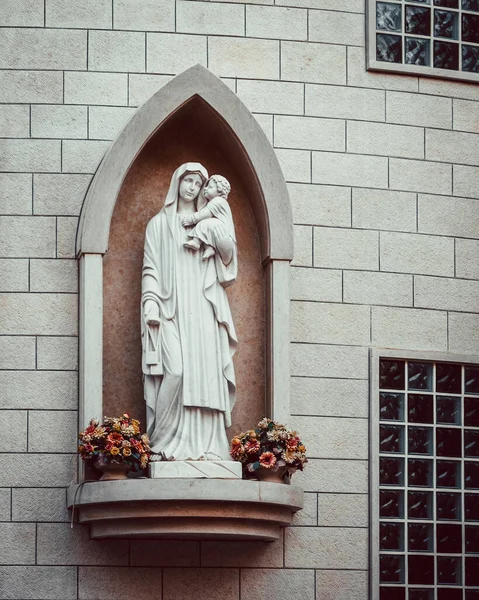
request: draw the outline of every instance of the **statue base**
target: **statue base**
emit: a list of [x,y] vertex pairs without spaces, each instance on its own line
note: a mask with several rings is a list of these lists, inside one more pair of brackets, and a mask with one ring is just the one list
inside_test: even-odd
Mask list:
[[242,464],[236,461],[186,461],[157,461],[149,463],[149,477],[153,479],[162,478],[174,479],[178,478],[223,479],[242,479]]

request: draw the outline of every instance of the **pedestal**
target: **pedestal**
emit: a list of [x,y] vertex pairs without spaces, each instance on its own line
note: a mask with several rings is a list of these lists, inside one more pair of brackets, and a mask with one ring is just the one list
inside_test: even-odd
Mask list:
[[242,479],[242,464],[236,461],[157,461],[149,463],[149,477],[153,479],[167,479],[182,478],[194,479],[198,478],[203,479]]

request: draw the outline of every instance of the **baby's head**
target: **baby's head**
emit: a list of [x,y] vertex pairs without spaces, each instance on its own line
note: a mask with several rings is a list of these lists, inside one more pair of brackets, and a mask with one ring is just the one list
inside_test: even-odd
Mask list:
[[219,196],[225,199],[227,199],[230,192],[231,188],[230,184],[226,178],[220,175],[212,175],[209,179],[204,189],[204,196],[208,201],[214,198]]

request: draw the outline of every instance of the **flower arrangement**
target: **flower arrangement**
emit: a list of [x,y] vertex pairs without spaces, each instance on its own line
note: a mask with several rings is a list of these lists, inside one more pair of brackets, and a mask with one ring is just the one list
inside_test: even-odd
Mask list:
[[292,475],[297,469],[302,470],[307,461],[306,454],[306,448],[298,436],[296,431],[289,430],[282,424],[267,418],[263,418],[254,429],[239,434],[232,439],[230,454],[234,460],[240,461],[243,465],[246,477],[252,477],[255,472],[262,468],[272,471],[280,471]]
[[78,449],[83,460],[97,460],[103,464],[123,464],[137,470],[146,468],[150,454],[149,439],[147,435],[140,432],[140,422],[131,418],[127,412],[120,417],[105,417],[101,426],[97,419],[91,419],[89,426],[79,434],[80,443]]

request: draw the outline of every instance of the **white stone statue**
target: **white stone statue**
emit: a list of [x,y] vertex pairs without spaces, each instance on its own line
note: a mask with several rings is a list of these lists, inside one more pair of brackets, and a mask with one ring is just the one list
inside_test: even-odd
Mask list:
[[[237,248],[231,211],[226,200],[229,190],[229,183],[219,175],[208,180],[207,170],[200,163],[187,163],[180,166],[173,175],[163,209],[148,223],[145,240],[141,304],[144,392],[147,408],[147,428],[153,451],[159,454],[162,460],[229,460],[229,447],[225,429],[231,422],[231,412],[235,399],[235,381],[233,361],[237,340],[225,287],[235,282],[237,271]],[[198,252],[201,244],[205,245],[205,252]],[[192,230],[187,227],[197,224]]]

